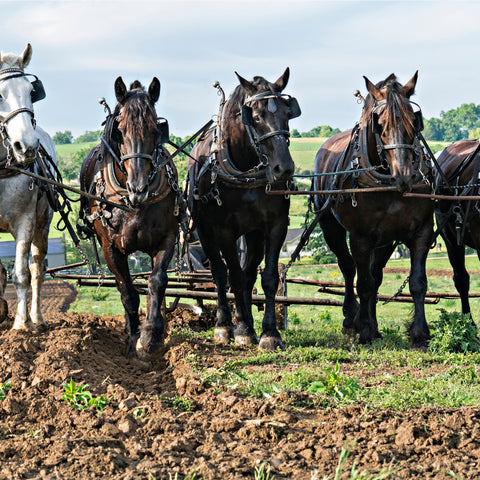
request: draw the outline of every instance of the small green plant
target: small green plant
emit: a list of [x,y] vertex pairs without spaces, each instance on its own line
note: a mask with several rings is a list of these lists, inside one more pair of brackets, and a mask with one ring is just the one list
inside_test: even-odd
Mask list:
[[345,399],[351,399],[355,398],[357,393],[360,388],[356,382],[350,379],[344,381],[340,372],[340,368],[337,360],[334,370],[324,369],[327,374],[325,381],[325,383],[321,381],[316,381],[311,383],[309,389],[313,393],[318,393],[328,395],[336,398],[340,400]]
[[[183,480],[202,480],[202,478],[201,477],[197,479],[196,476],[196,471],[192,471],[186,477],[185,476]],[[169,480],[180,480],[179,476],[177,471],[173,477],[172,474],[169,473]],[[155,477],[151,474],[150,473],[149,480],[156,480],[156,477]]]
[[42,429],[37,429],[39,430],[30,430],[29,432],[29,436],[33,438],[39,438],[39,434],[41,433]]
[[255,468],[254,480],[274,480],[274,476],[271,472],[271,468],[269,464],[267,462],[263,462],[260,466],[256,467]]
[[458,312],[448,312],[442,308],[438,320],[432,322],[432,336],[429,346],[429,350],[436,353],[445,353],[449,352],[454,353],[477,352],[480,350],[480,341],[477,335],[477,330],[469,314],[462,314]]
[[132,410],[132,414],[134,418],[145,418],[147,415],[148,414],[147,409],[148,408],[140,406],[138,407],[137,407]]
[[0,382],[0,400],[4,400],[6,399],[6,395],[8,391],[11,387],[11,380],[10,380],[6,382]]
[[167,405],[168,406],[172,408],[177,408],[182,411],[192,411],[192,407],[193,407],[191,399],[187,397],[182,397],[178,395],[176,395],[173,399],[167,398],[162,398],[162,399]]
[[86,390],[89,384],[80,385],[76,385],[72,378],[69,383],[61,383],[64,388],[64,392],[62,395],[62,399],[69,404],[75,409],[82,410],[95,406],[96,410],[103,410],[110,403],[104,395],[94,398],[90,391]]
[[[349,480],[383,480],[388,478],[401,469],[399,468],[392,470],[385,470],[384,468],[377,474],[372,474],[367,471],[369,470],[361,471],[357,470],[356,459],[354,461],[349,476],[345,477],[344,473],[349,473],[345,471],[345,465],[357,441],[353,440],[350,445],[348,438],[347,438],[340,454],[340,456],[333,480],[340,480],[341,478],[345,478]],[[312,480],[318,480],[318,470],[312,476]],[[323,480],[330,480],[332,477],[328,475],[323,477]]]

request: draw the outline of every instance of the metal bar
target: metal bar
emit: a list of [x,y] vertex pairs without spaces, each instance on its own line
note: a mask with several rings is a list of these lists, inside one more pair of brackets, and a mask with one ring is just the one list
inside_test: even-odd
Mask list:
[[123,210],[128,212],[132,210],[124,205],[118,204],[114,202],[96,196],[82,191],[78,189],[74,188],[47,178],[30,172],[20,168],[13,166],[6,166],[5,168],[12,170],[39,180],[67,190],[77,194],[106,204]]
[[[78,263],[72,264],[56,267],[51,268],[47,269],[45,273],[52,275],[52,273],[59,271],[70,269],[82,266],[88,264],[88,262],[80,262]],[[57,277],[60,278],[62,277]]]
[[[342,306],[343,302],[339,300],[329,299],[305,298],[298,297],[276,296],[275,301],[276,303],[289,305],[292,304],[313,305]],[[174,297],[200,299],[215,300],[217,299],[217,293],[215,292],[185,290],[171,289],[167,288],[165,294],[166,297]],[[98,282],[94,281],[84,281],[80,279],[77,282],[79,286],[87,286],[98,287]],[[255,303],[265,303],[265,295],[252,295],[252,301]],[[100,286],[105,287],[113,287],[115,286],[114,282],[105,282]],[[135,284],[135,288],[146,288],[146,284]],[[230,293],[227,293],[227,299],[234,300],[234,294]]]
[[[406,294],[400,294],[395,297],[390,296],[392,295],[381,294],[377,294],[377,299],[382,300],[389,300],[393,302],[408,303],[413,303],[413,299],[410,295]],[[345,294],[344,290],[339,290],[323,287],[322,287],[317,291],[324,293],[336,295],[343,295]],[[424,301],[425,304],[437,304],[441,298],[438,297],[432,298],[426,298]]]
[[[321,195],[334,194],[357,193],[365,193],[388,192],[397,192],[401,194],[395,186],[387,186],[385,187],[378,187],[356,188],[325,190],[294,191],[288,190],[274,190],[266,191],[266,195]],[[428,185],[422,184],[413,185],[413,189],[423,188],[428,187]],[[430,195],[428,194],[422,194],[425,195]]]
[[403,196],[406,197],[428,198],[432,199],[447,200],[460,200],[468,201],[475,200],[480,200],[480,196],[456,196],[450,195],[428,194],[424,194],[409,192],[411,193],[404,193]]

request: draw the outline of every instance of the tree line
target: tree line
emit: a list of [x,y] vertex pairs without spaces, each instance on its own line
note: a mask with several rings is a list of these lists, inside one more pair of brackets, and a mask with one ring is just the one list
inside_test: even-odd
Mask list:
[[[441,111],[439,117],[433,117],[429,119],[424,119],[424,129],[423,134],[426,140],[446,142],[452,142],[463,139],[472,138],[480,138],[480,106],[473,103],[463,104],[459,107],[445,111]],[[340,129],[325,125],[315,127],[306,132],[300,132],[296,129],[292,129],[290,133],[292,138],[320,137],[328,138],[335,134],[340,132]]]

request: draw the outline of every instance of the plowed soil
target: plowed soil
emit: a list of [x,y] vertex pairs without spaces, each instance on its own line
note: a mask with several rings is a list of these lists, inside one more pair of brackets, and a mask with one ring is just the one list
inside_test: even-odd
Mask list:
[[[249,351],[245,348],[220,348],[207,339],[188,339],[171,335],[167,337],[164,355],[155,364],[125,359],[123,349],[125,338],[122,318],[87,314],[63,313],[75,296],[70,285],[59,282],[47,282],[43,308],[50,329],[34,335],[10,330],[11,318],[0,326],[0,381],[11,380],[12,385],[4,400],[0,402],[0,479],[34,478],[45,479],[164,479],[183,478],[195,470],[197,479],[253,479],[255,469],[261,462],[268,462],[276,479],[323,479],[325,475],[333,475],[346,438],[358,440],[346,465],[357,459],[357,468],[378,471],[386,466],[398,470],[391,478],[414,479],[451,479],[450,471],[463,479],[479,478],[480,473],[480,408],[446,409],[428,408],[400,413],[388,410],[368,411],[361,405],[344,409],[319,409],[299,408],[288,394],[274,400],[245,398],[233,391],[203,385],[193,359],[198,352],[207,353],[201,366],[220,367],[231,355],[239,358]],[[71,378],[78,384],[85,383],[94,395],[104,395],[115,405],[106,407],[100,415],[94,409],[76,410],[62,400],[63,384]],[[169,316],[170,324],[201,327],[198,318],[181,308]],[[191,399],[186,409],[174,401],[180,397]]]

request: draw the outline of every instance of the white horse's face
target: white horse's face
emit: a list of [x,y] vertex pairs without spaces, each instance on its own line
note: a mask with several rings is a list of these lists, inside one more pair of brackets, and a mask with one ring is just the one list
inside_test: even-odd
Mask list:
[[[11,54],[1,54],[0,59],[0,121],[3,125],[14,156],[16,161],[21,163],[30,162],[35,158],[39,145],[39,138],[35,128],[35,123],[33,117],[33,107],[31,95],[33,87],[27,76],[13,76],[2,80],[2,71],[9,68],[15,68],[21,70],[25,68],[29,61],[31,56],[31,48],[29,44],[21,56],[16,57]],[[0,145],[3,143],[0,137]]]

